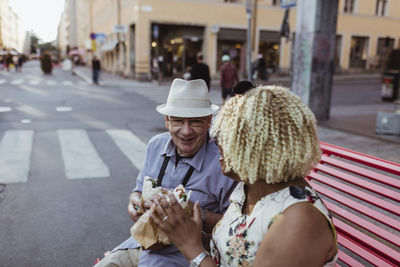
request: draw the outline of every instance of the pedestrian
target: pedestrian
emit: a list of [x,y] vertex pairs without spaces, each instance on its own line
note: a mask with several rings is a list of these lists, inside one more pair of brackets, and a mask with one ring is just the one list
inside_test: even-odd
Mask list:
[[10,53],[8,53],[5,58],[5,66],[8,72],[10,70],[10,66],[12,63],[12,57]]
[[96,57],[98,56],[94,56],[92,60],[92,75],[93,83],[97,85],[99,85],[99,77],[101,69],[101,65],[100,60]]
[[267,79],[267,65],[265,60],[262,54],[259,54],[258,57],[257,64],[256,69],[257,67],[257,73],[258,73],[257,77],[259,80],[266,81]]
[[246,93],[248,91],[256,87],[254,85],[251,81],[247,80],[241,80],[243,81],[239,81],[233,88],[232,91],[233,95],[242,95]]
[[239,80],[238,73],[236,68],[233,63],[230,62],[230,58],[229,55],[224,55],[223,54],[222,59],[223,64],[220,71],[220,84],[222,92],[222,105],[224,104],[228,96],[233,97],[232,90],[234,86]]
[[[230,206],[213,230],[211,246],[211,258],[205,251],[200,241],[201,222],[198,205],[194,207],[193,218],[184,212],[176,200],[169,194],[170,203],[166,197],[159,197],[155,211],[151,216],[152,221],[165,233],[186,258],[204,266],[216,266],[216,262],[221,266],[335,266],[338,253],[335,230],[329,212],[317,194],[304,178],[320,160],[321,154],[317,134],[316,119],[310,109],[294,94],[287,88],[275,86],[256,87],[247,92],[245,97],[237,96],[230,99],[218,114],[211,130],[211,136],[217,140],[220,149],[222,170],[224,174],[239,182],[230,198]],[[168,216],[168,220],[161,220],[164,216]]]
[[22,67],[24,62],[24,57],[23,55],[19,55],[17,61],[16,66],[18,66],[18,71],[20,72],[22,71]]
[[[208,132],[212,118],[212,114],[218,110],[218,106],[211,104],[206,83],[200,79],[189,81],[181,79],[175,79],[172,84],[166,104],[157,106],[157,111],[164,115],[165,122],[168,132],[156,135],[148,142],[144,165],[137,178],[136,185],[130,197],[128,208],[131,219],[136,222],[140,216],[135,207],[143,207],[141,203],[141,193],[145,175],[156,178],[163,188],[172,189],[186,181],[185,190],[192,190],[190,201],[200,203],[203,225],[203,232],[209,234],[229,204],[228,199],[233,189],[236,185],[235,181],[223,175],[219,161],[220,156],[218,147],[214,141],[209,138]],[[141,245],[131,237],[117,247],[107,256],[95,265],[96,267],[111,266],[150,266],[154,267],[175,266],[189,266],[188,262],[175,246],[157,245],[158,250],[150,250],[140,249]],[[145,202],[143,208],[150,208],[151,203]],[[140,264],[136,263],[140,258]]]
[[190,80],[203,79],[206,83],[209,92],[210,88],[210,82],[211,78],[210,77],[210,73],[208,65],[203,62],[203,54],[200,52],[198,52],[196,56],[196,62],[192,67],[190,73]]

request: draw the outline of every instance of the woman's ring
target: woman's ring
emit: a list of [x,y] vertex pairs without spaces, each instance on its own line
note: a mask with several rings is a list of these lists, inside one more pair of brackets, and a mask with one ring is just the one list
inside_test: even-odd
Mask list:
[[162,220],[163,222],[167,220],[168,218],[167,214]]

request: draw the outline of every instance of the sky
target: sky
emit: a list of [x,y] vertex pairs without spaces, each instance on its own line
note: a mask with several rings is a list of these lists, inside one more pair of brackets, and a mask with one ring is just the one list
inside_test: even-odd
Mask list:
[[8,0],[9,4],[13,10],[17,13],[22,23],[22,27],[26,30],[33,30],[37,35],[41,39],[45,42],[49,42],[55,40],[57,36],[57,29],[60,19],[61,14],[64,8],[64,4],[65,0]]

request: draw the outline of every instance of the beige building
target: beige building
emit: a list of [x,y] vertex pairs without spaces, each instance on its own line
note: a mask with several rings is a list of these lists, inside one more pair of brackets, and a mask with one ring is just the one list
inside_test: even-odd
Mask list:
[[22,29],[20,19],[16,13],[12,9],[9,5],[8,0],[0,0],[0,50],[14,50],[20,53],[22,52],[24,47],[25,33]]
[[[95,51],[101,58],[103,67],[107,70],[139,79],[151,79],[159,63],[163,76],[181,76],[184,71],[194,63],[196,53],[202,51],[213,75],[217,75],[223,54],[229,54],[241,73],[245,73],[246,59],[246,33],[247,25],[245,0],[95,0],[81,1],[89,4],[79,11],[89,18],[87,31],[83,36],[90,36],[90,32],[97,35]],[[367,70],[380,67],[388,51],[392,48],[400,46],[400,0],[339,0],[335,62],[337,71]],[[270,73],[288,73],[291,65],[291,56],[296,26],[296,7],[290,8],[289,21],[291,35],[287,38],[281,38],[280,32],[284,11],[280,6],[278,0],[258,0],[256,11],[253,16],[253,34],[252,61],[260,54],[266,61]]]
[[78,50],[82,54],[81,61],[87,62],[90,55],[84,52],[91,51],[91,46],[89,38],[90,28],[89,22],[90,22],[88,15],[89,15],[89,4],[93,1],[89,0],[66,0],[63,13],[61,15],[60,22],[58,27],[57,44],[60,50],[62,58],[68,56],[68,52],[72,50]]

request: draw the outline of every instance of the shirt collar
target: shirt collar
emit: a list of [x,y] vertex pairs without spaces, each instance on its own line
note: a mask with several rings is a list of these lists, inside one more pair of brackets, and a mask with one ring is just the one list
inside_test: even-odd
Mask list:
[[[200,171],[204,162],[206,153],[207,145],[211,141],[207,132],[207,137],[205,141],[197,153],[191,158],[182,158],[181,161],[188,164],[193,167],[198,171]],[[161,156],[167,156],[171,158],[171,160],[175,161],[176,157],[176,146],[173,142],[171,135],[169,139],[165,144],[161,154]]]

